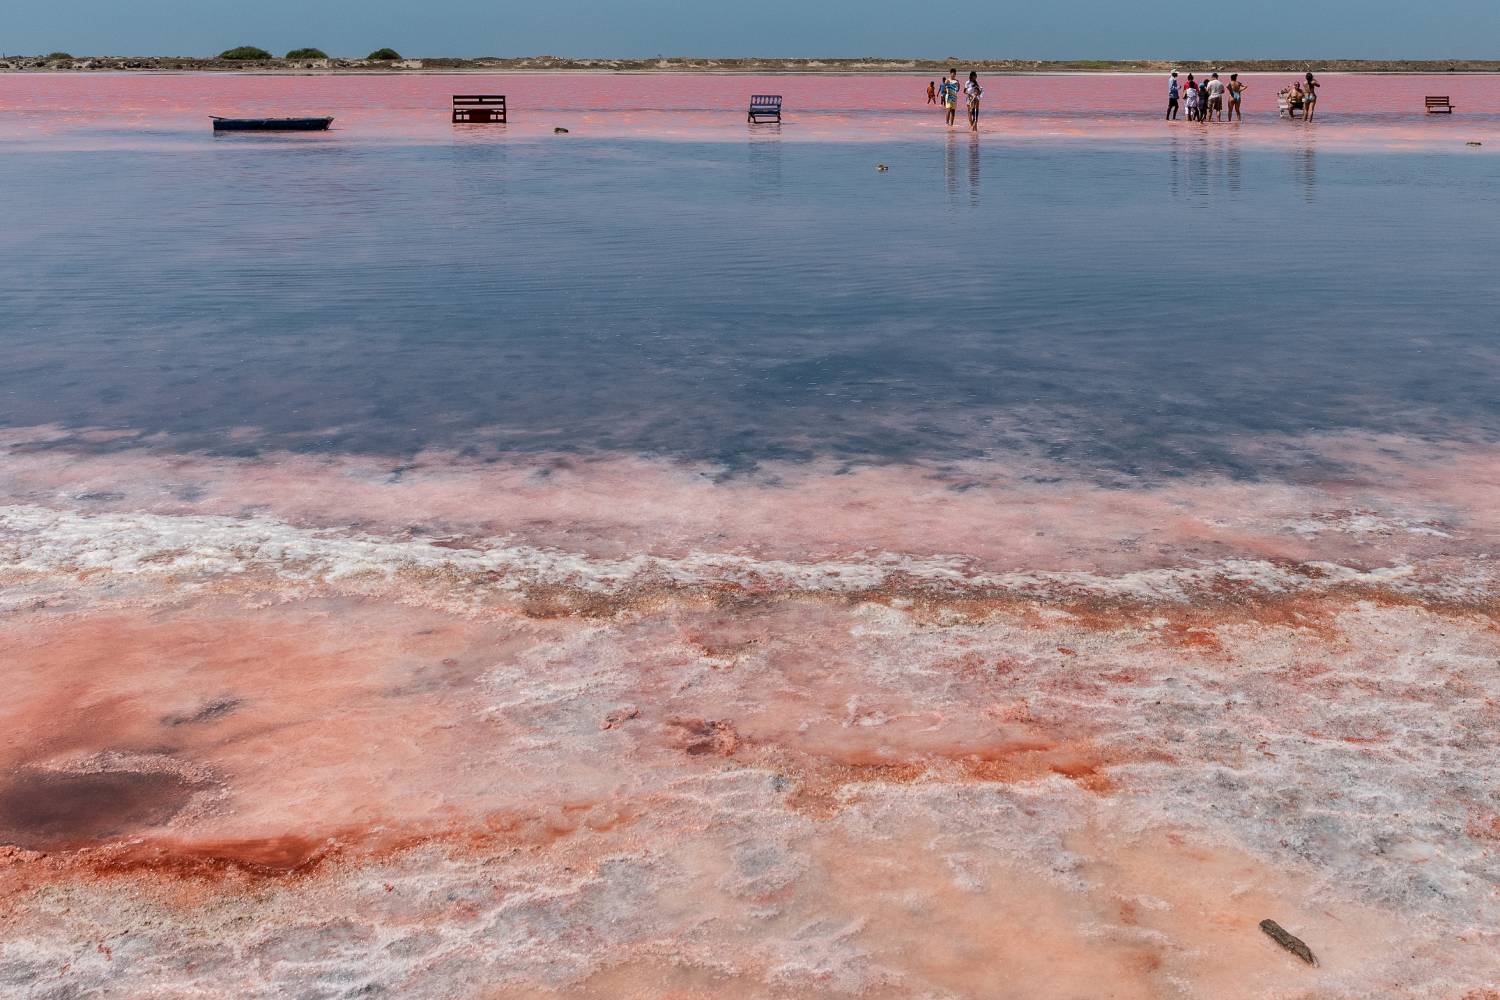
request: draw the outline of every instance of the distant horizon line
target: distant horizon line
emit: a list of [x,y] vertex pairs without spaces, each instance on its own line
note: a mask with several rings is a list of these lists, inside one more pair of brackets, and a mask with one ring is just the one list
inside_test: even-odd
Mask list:
[[[535,54],[459,56],[451,55],[399,55],[398,59],[466,62],[652,63],[656,62],[807,63],[870,63],[900,65],[929,65],[955,63],[1055,65],[1163,65],[1181,63],[1250,63],[1411,64],[1427,65],[1476,64],[1500,66],[1500,59],[1479,57],[1409,57],[1273,56],[1222,58],[1187,56],[1172,58],[1148,56],[1119,58],[1071,57],[1066,58],[926,56],[881,56],[675,55],[620,56]],[[0,52],[0,59],[125,59],[161,59],[207,61],[284,61],[290,56],[271,53],[260,59],[226,60],[222,54],[237,48],[263,48],[249,45],[231,47],[212,54],[123,53],[89,53],[76,55],[61,49],[45,52]],[[298,62],[310,58],[323,58],[360,62],[391,60],[372,60],[369,55],[346,55],[328,54],[323,57],[295,57]],[[300,46],[289,51],[317,46]]]

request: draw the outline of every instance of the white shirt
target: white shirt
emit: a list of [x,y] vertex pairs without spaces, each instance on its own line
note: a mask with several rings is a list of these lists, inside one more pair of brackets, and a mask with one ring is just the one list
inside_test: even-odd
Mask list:
[[1221,80],[1213,79],[1208,84],[1208,92],[1211,97],[1216,97],[1222,94],[1224,86]]

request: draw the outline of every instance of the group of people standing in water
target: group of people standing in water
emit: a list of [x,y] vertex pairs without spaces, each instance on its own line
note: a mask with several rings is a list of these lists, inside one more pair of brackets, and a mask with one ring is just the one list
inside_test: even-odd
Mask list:
[[[1180,80],[1178,70],[1170,73],[1166,120],[1177,120],[1181,112],[1190,121],[1203,122],[1243,120],[1242,103],[1248,84],[1240,80],[1238,73],[1230,73],[1227,81],[1221,80],[1217,71],[1201,81],[1196,80],[1194,74],[1188,73],[1185,81]],[[959,97],[964,97],[970,130],[978,131],[982,90],[976,72],[969,72],[967,82],[961,83],[957,68],[950,68],[949,75],[940,81],[930,81],[927,91],[927,104],[942,106],[947,126],[955,125]],[[1278,94],[1283,110],[1283,117],[1287,117],[1287,108],[1301,109],[1305,120],[1313,120],[1319,84],[1310,70],[1305,75],[1305,81],[1298,81]]]
[[1189,72],[1184,85],[1180,83],[1178,71],[1173,70],[1169,80],[1169,101],[1166,116],[1167,120],[1176,120],[1180,109],[1184,110],[1188,120],[1201,122],[1235,120],[1237,115],[1242,119],[1241,103],[1247,85],[1239,80],[1237,73],[1231,73],[1228,82],[1222,81],[1216,71],[1200,83]]
[[[1242,120],[1242,97],[1248,85],[1240,81],[1237,73],[1231,73],[1227,82],[1221,81],[1218,73],[1214,72],[1203,81],[1196,81],[1192,73],[1187,74],[1185,84],[1180,81],[1178,71],[1170,73],[1166,120],[1176,120],[1181,109],[1188,120],[1201,122]],[[1305,76],[1305,82],[1298,81],[1278,94],[1288,106],[1302,109],[1305,120],[1313,120],[1319,84],[1310,70]]]
[[940,82],[934,81],[929,82],[928,93],[928,104],[941,104],[944,111],[946,124],[950,126],[955,124],[957,104],[960,93],[965,97],[969,126],[972,131],[978,131],[980,111],[980,101],[984,90],[978,81],[976,72],[970,71],[967,82],[960,87],[957,68],[950,68],[949,75]]

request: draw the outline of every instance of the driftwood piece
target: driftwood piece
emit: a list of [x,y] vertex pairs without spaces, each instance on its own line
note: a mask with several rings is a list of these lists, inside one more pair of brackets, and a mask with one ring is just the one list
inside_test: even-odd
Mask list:
[[1260,929],[1281,947],[1311,966],[1318,966],[1319,962],[1305,942],[1283,928],[1274,920],[1268,918],[1262,920],[1259,925]]

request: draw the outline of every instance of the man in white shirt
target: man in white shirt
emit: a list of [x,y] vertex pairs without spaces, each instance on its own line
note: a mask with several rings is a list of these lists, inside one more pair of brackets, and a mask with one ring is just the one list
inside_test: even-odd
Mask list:
[[1217,114],[1217,121],[1223,121],[1223,101],[1224,85],[1215,71],[1207,85],[1208,101],[1206,119]]

